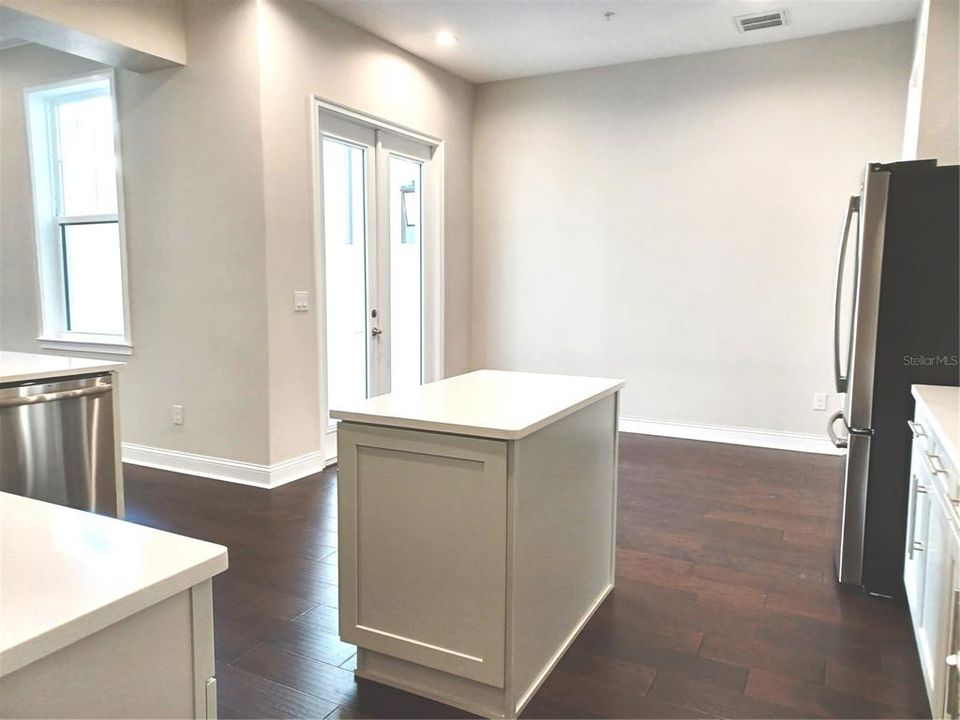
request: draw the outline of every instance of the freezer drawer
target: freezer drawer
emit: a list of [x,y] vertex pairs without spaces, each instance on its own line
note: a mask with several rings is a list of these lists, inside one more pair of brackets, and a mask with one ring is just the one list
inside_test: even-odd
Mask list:
[[0,387],[0,490],[53,503],[113,516],[119,515],[117,466],[115,453],[112,375],[101,375]]

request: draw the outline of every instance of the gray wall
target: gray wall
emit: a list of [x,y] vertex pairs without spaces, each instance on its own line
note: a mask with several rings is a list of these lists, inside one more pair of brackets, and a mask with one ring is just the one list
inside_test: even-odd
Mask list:
[[916,26],[916,37],[910,86],[908,95],[903,150],[903,159],[937,158],[941,165],[960,163],[960,68],[958,57],[960,10],[960,0],[923,0]]
[[[256,57],[246,50],[244,39],[255,32],[253,4],[191,3],[188,9],[189,67],[141,74],[118,70],[118,101],[123,159],[133,355],[122,359],[130,362],[122,377],[122,437],[127,442],[258,463],[266,461],[268,449],[265,272]],[[32,204],[25,141],[22,87],[57,80],[103,66],[33,44],[0,52],[3,113],[0,140],[3,170],[0,281],[3,293],[0,347],[10,350],[39,352]],[[177,428],[171,424],[171,404],[184,404],[187,424]]]
[[313,282],[313,233],[308,96],[315,95],[442,139],[444,147],[445,368],[446,375],[455,375],[469,369],[471,187],[473,86],[305,2],[266,0],[260,4],[262,97],[261,107],[264,155],[269,311],[271,461],[278,462],[315,449],[322,425],[318,412],[318,345],[313,314],[292,313],[292,290],[313,288],[314,308],[321,311]]
[[899,158],[913,39],[913,24],[899,24],[780,43],[482,85],[475,100],[473,365],[477,366],[624,377],[627,381],[621,413],[636,418],[823,435],[827,414],[811,411],[811,394],[832,389],[832,285],[840,214],[867,161]]
[[[292,314],[292,291],[313,288],[313,240],[308,97],[316,94],[437,136],[445,140],[446,322],[446,373],[455,374],[468,369],[470,332],[471,128],[473,86],[305,2],[222,0],[186,2],[187,67],[141,74],[117,71],[123,161],[133,346],[122,385],[123,441],[154,447],[261,464],[274,464],[321,449],[315,313],[322,311],[314,291],[312,314]],[[39,352],[34,237],[22,94],[22,88],[100,69],[101,65],[34,44],[0,51],[0,232],[0,349]],[[185,406],[185,425],[172,426],[171,405]]]

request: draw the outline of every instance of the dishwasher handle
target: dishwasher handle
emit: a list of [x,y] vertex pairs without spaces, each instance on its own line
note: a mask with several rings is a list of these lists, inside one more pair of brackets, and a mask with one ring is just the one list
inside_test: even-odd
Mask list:
[[25,396],[20,396],[8,398],[0,398],[0,408],[6,408],[31,405],[105,394],[112,391],[112,384],[103,384],[75,389]]

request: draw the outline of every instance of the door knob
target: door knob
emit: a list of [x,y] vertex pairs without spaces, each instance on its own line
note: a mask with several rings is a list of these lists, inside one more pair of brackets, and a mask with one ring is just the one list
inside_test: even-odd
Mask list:
[[383,331],[377,327],[373,326],[371,330],[371,335],[375,337],[380,336],[383,332]]

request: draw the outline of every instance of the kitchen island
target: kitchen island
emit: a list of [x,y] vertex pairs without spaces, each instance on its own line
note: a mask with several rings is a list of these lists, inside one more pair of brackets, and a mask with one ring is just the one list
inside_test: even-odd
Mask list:
[[428,697],[491,718],[516,717],[611,590],[614,580],[618,400],[621,380],[481,370],[408,390],[375,397],[330,412],[338,420],[340,636],[358,647],[356,675]]
[[227,569],[227,548],[217,545],[62,506],[0,492],[0,717],[216,718],[211,577]]

